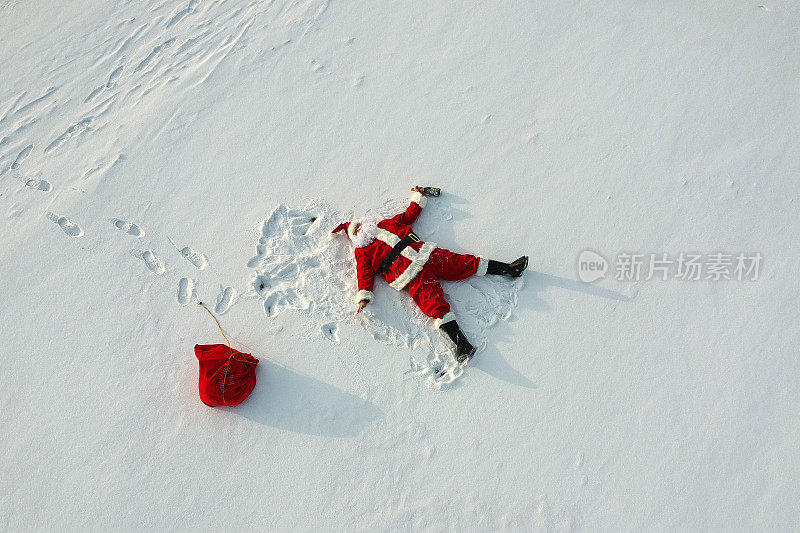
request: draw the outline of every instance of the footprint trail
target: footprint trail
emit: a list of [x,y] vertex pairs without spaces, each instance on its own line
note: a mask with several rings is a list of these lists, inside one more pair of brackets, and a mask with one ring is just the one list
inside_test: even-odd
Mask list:
[[154,59],[160,55],[163,51],[171,47],[176,41],[178,37],[173,37],[158,45],[152,49],[149,55],[134,69],[134,73],[137,73],[144,69],[152,63]]
[[217,314],[223,314],[228,311],[233,304],[237,296],[237,291],[232,287],[225,287],[219,295],[218,295],[216,304],[214,309]]
[[165,266],[163,261],[159,258],[150,250],[145,250],[140,256],[149,270],[157,275],[162,275],[165,271]]
[[49,182],[45,180],[35,179],[30,179],[25,182],[25,184],[28,188],[44,192],[49,192],[53,190],[53,186]]
[[334,322],[329,322],[331,323],[326,323],[321,326],[320,329],[321,332],[324,337],[338,345],[340,341],[338,334],[338,324]]
[[190,0],[188,6],[180,11],[171,19],[167,25],[167,29],[170,29],[178,23],[184,18],[188,15],[194,13],[197,7],[200,3],[200,0]]
[[80,237],[83,235],[83,231],[80,226],[65,216],[59,216],[52,213],[48,214],[48,218],[55,223],[62,229],[64,233],[72,237]]
[[60,146],[74,135],[78,135],[90,127],[94,119],[94,116],[87,116],[75,124],[69,126],[65,132],[55,139],[44,149],[44,153],[48,153],[54,150]]
[[29,144],[19,153],[14,161],[11,166],[11,170],[17,170],[25,159],[27,159],[31,153],[34,146],[33,144]]
[[188,246],[181,248],[170,238],[168,236],[168,239],[172,245],[176,248],[183,257],[199,270],[205,269],[208,263],[206,256],[202,252],[197,252]]
[[196,285],[196,281],[190,278],[185,277],[180,279],[178,284],[177,301],[179,304],[184,306],[188,304],[192,298],[194,294],[194,289]]
[[113,219],[112,222],[116,228],[134,237],[140,238],[144,236],[145,232],[139,225],[132,223],[119,219]]

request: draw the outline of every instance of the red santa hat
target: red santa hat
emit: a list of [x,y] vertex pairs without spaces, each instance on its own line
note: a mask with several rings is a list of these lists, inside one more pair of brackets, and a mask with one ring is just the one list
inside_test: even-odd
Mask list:
[[340,231],[345,231],[348,237],[352,240],[356,237],[353,231],[358,225],[361,225],[362,221],[359,219],[354,219],[352,221],[340,224],[331,232],[336,233]]

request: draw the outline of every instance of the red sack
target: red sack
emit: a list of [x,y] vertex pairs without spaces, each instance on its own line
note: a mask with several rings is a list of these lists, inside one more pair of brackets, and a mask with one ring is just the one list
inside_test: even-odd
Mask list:
[[256,377],[255,370],[259,360],[248,354],[242,353],[223,344],[195,345],[195,353],[199,361],[199,392],[200,398],[207,406],[236,406],[247,398],[254,388],[256,383]]

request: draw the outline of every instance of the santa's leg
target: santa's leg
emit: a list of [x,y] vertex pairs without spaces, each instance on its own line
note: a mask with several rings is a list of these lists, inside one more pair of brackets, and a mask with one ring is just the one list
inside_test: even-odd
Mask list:
[[441,248],[436,248],[431,254],[426,267],[430,267],[436,277],[446,281],[454,281],[466,279],[474,275],[483,275],[488,274],[505,275],[519,278],[527,267],[528,261],[528,256],[523,256],[511,263],[505,263],[468,254],[460,254]]
[[454,281],[466,279],[474,275],[483,275],[487,273],[489,261],[474,255],[466,254],[459,254],[443,248],[436,248],[431,254],[425,268],[431,270],[434,276],[442,280],[449,281]]
[[475,349],[460,329],[450,308],[449,303],[445,300],[442,288],[432,271],[426,266],[408,285],[409,293],[422,312],[435,319],[436,327],[446,333],[456,346],[456,359],[461,362],[469,358],[475,353]]

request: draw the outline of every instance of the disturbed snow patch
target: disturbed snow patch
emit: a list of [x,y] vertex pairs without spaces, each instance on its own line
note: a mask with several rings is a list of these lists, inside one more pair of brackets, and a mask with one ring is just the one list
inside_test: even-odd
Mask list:
[[[340,322],[360,325],[378,342],[413,349],[407,374],[425,377],[429,385],[436,388],[452,382],[462,374],[463,368],[455,362],[452,345],[414,305],[406,291],[398,292],[390,288],[381,279],[376,279],[376,299],[360,314],[356,315],[354,297],[356,290],[355,263],[352,245],[347,238],[329,233],[336,225],[353,217],[351,213],[342,213],[320,201],[310,200],[294,210],[281,203],[261,224],[255,254],[246,265],[253,270],[248,296],[263,299],[264,313],[270,318],[288,310],[303,310],[310,314],[323,336],[338,344],[340,332],[336,326]],[[490,276],[472,278],[464,281],[443,283],[447,298],[454,310],[463,329],[480,351],[486,345],[486,330],[499,320],[507,320],[516,304],[522,281]],[[430,203],[414,226],[419,235],[431,236],[442,223],[452,218],[449,206],[439,200]],[[406,201],[389,201],[368,216],[384,218],[400,213],[407,207]],[[425,356],[414,355],[421,351]]]

